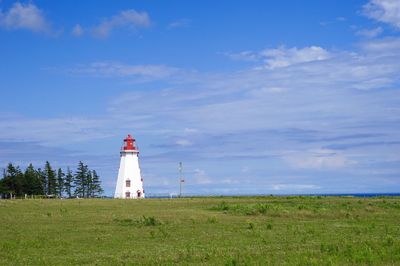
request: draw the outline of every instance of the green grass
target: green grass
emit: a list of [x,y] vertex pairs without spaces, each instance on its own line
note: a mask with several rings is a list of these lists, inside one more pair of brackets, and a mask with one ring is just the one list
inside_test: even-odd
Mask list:
[[400,197],[372,198],[330,197],[215,197],[206,198],[123,200],[90,199],[58,200],[0,200],[0,265],[67,265],[71,264],[122,265],[173,265],[177,264],[212,265],[400,265]]

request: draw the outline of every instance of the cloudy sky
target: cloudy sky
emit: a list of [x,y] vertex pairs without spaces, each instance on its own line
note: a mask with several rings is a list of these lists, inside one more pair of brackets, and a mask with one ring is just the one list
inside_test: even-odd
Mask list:
[[400,1],[396,0],[222,1],[0,1],[0,168],[11,162],[25,167],[30,162],[40,168],[47,159],[56,167],[75,167],[80,159],[99,172],[107,195],[112,195],[119,166],[119,151],[123,138],[129,133],[136,137],[140,150],[140,159],[146,194],[178,192],[178,162],[183,161],[186,180],[184,192],[191,194],[258,194],[400,192]]

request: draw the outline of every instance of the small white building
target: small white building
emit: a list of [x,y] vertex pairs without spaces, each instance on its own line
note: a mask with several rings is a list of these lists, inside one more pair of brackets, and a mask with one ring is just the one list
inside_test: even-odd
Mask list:
[[143,186],[143,181],[140,170],[138,157],[139,151],[136,144],[135,139],[128,135],[124,140],[124,145],[121,149],[120,154],[120,164],[116,186],[115,191],[114,198],[132,199],[143,198],[145,197]]

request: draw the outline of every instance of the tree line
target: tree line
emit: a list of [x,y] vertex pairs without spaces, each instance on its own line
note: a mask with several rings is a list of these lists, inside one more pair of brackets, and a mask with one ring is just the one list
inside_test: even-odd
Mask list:
[[75,197],[85,198],[98,197],[103,193],[100,178],[95,170],[90,170],[89,167],[80,161],[75,172],[72,172],[70,168],[68,167],[65,173],[61,168],[53,169],[49,162],[46,161],[44,168],[35,168],[31,163],[23,172],[20,167],[9,163],[3,172],[3,177],[0,181],[0,196],[8,198],[13,197],[22,197],[34,195],[38,195],[46,197],[57,197],[59,198],[66,197],[70,198]]

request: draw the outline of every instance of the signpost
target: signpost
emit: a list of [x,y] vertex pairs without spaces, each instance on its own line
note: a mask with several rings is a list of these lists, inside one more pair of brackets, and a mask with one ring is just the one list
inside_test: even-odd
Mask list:
[[183,171],[183,166],[181,161],[179,164],[179,180],[180,188],[179,197],[182,197],[182,187],[184,182]]

